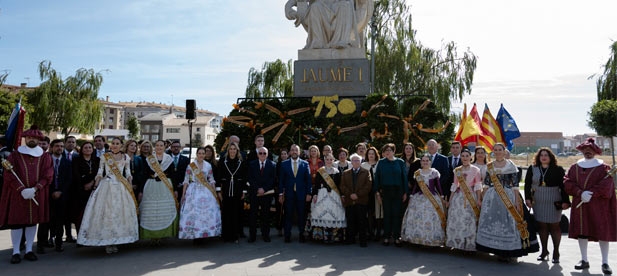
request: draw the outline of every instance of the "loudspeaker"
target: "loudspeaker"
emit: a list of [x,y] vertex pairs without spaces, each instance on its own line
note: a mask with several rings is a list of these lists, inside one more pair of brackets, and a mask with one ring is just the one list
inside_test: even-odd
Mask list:
[[186,102],[186,119],[196,119],[195,107],[196,103],[194,99],[187,99]]

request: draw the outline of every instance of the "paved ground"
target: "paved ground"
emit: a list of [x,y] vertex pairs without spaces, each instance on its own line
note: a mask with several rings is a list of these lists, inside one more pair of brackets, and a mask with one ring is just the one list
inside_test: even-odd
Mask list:
[[[590,243],[589,250],[591,268],[586,272],[575,271],[573,267],[580,257],[576,241],[563,236],[561,251],[561,265],[536,261],[537,253],[519,259],[519,264],[499,263],[495,257],[479,253],[473,256],[466,255],[442,248],[436,249],[418,247],[409,245],[399,248],[392,246],[386,247],[378,243],[369,243],[369,248],[361,248],[357,245],[299,244],[297,238],[290,244],[285,244],[281,238],[274,235],[271,243],[265,243],[258,239],[256,243],[250,244],[244,239],[238,244],[230,244],[215,240],[208,241],[205,245],[194,246],[191,241],[177,240],[168,240],[158,247],[152,246],[145,242],[122,246],[118,254],[110,256],[104,253],[104,248],[76,248],[74,244],[66,244],[64,253],[56,253],[49,249],[47,254],[39,255],[39,261],[35,262],[24,261],[16,265],[10,264],[11,248],[9,231],[0,231],[0,275],[165,275],[426,275],[593,275],[602,275],[600,267],[601,261],[598,243]],[[617,249],[614,242],[610,258],[613,268],[617,270]]]

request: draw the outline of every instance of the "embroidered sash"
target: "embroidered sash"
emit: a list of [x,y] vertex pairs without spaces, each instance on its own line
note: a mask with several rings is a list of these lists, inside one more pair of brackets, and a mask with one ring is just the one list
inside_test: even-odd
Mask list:
[[170,192],[173,198],[176,206],[176,210],[178,210],[179,206],[179,204],[176,197],[174,196],[174,192],[173,187],[170,181],[166,176],[160,165],[154,155],[147,156],[147,160],[150,166],[155,172],[157,175],[166,186]]
[[437,213],[439,216],[443,230],[446,231],[447,222],[446,221],[446,215],[444,211],[432,194],[429,189],[427,184],[424,182],[424,178],[420,175],[420,170],[417,170],[414,174],[414,176],[419,185],[418,185],[423,193],[425,197],[427,197],[435,209]]
[[193,172],[196,176],[198,181],[205,187],[210,191],[216,200],[220,207],[220,200],[216,193],[215,188],[210,185],[207,180],[201,169],[197,167],[196,163],[191,163],[190,166]]
[[331,190],[335,192],[340,196],[340,193],[334,181],[327,172],[324,166],[317,170],[321,176],[325,181],[327,185],[331,188]]
[[[514,204],[510,200],[507,195],[504,188],[496,174],[493,163],[492,162],[487,165],[487,170],[494,186],[495,190],[504,204],[507,209],[515,221],[517,229],[518,230],[522,240],[522,248],[524,249],[530,246],[529,235],[527,228],[527,223],[524,219],[522,213],[519,213],[515,208]],[[519,204],[522,212],[522,201],[520,201]]]
[[473,210],[476,217],[476,223],[478,222],[480,214],[480,210],[477,205],[476,200],[473,199],[472,193],[466,183],[466,180],[461,171],[461,167],[457,167],[454,171],[459,183],[459,187],[463,192],[463,194],[471,206]]
[[135,196],[133,191],[132,184],[128,182],[128,181],[122,174],[117,166],[117,165],[113,157],[112,153],[109,152],[104,154],[105,159],[107,164],[110,168],[116,179],[121,182],[123,186],[131,196],[133,200],[136,210],[137,215],[139,215],[139,210],[137,200]]

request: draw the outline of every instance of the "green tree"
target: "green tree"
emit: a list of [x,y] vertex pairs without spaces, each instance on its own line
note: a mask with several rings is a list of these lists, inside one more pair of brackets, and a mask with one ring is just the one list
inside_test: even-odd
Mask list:
[[438,51],[424,46],[415,38],[416,32],[412,27],[412,16],[406,0],[376,0],[373,24],[376,30],[376,39],[375,60],[375,92],[396,95],[422,95],[431,98],[436,105],[438,110],[446,114],[450,114],[451,101],[461,101],[466,93],[470,95],[477,58],[469,49],[460,55],[455,42],[445,43]]
[[[8,122],[12,113],[20,99],[23,95],[23,92],[16,93],[12,93],[4,89],[0,89],[0,132],[4,133],[8,127]],[[24,108],[27,110],[29,108]]]
[[617,133],[616,125],[617,117],[617,100],[601,100],[593,105],[590,112],[588,112],[589,117],[588,123],[589,127],[595,129],[598,135],[605,136],[615,136]]
[[[596,81],[598,101],[611,99],[612,100],[617,100],[617,40],[610,45],[611,54],[608,60],[604,66],[604,70],[603,74],[599,75],[597,81]],[[591,78],[595,77],[595,74],[590,77]]]
[[289,97],[293,96],[293,72],[292,59],[285,63],[278,58],[275,62],[265,62],[260,71],[259,71],[253,67],[249,70],[248,77],[248,83],[245,94],[246,98],[277,97]]
[[140,137],[140,129],[138,121],[136,117],[131,115],[130,115],[127,122],[127,128],[129,131],[129,136],[133,139],[134,139],[138,140]]
[[6,71],[2,72],[0,74],[0,86],[3,85],[6,80],[6,79],[8,76],[8,72]]
[[75,131],[82,133],[93,133],[96,123],[100,122],[102,115],[103,108],[98,99],[98,92],[103,80],[103,78],[100,72],[96,72],[92,69],[78,69],[74,75],[63,80],[60,73],[51,67],[51,61],[42,61],[39,65],[39,72],[42,82],[39,87],[31,92],[28,98],[29,105],[37,107],[30,113],[30,122],[39,126],[40,129],[47,131],[55,130],[67,135]]

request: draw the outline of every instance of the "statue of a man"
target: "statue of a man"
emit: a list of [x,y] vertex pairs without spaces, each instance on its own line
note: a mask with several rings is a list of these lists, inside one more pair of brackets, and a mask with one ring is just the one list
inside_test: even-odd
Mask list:
[[349,48],[362,48],[364,45],[364,31],[373,13],[373,0],[288,0],[285,6],[285,11],[286,17],[290,20],[295,20],[296,27],[302,25],[307,32],[307,42],[304,49],[321,49],[334,48],[338,49]]

